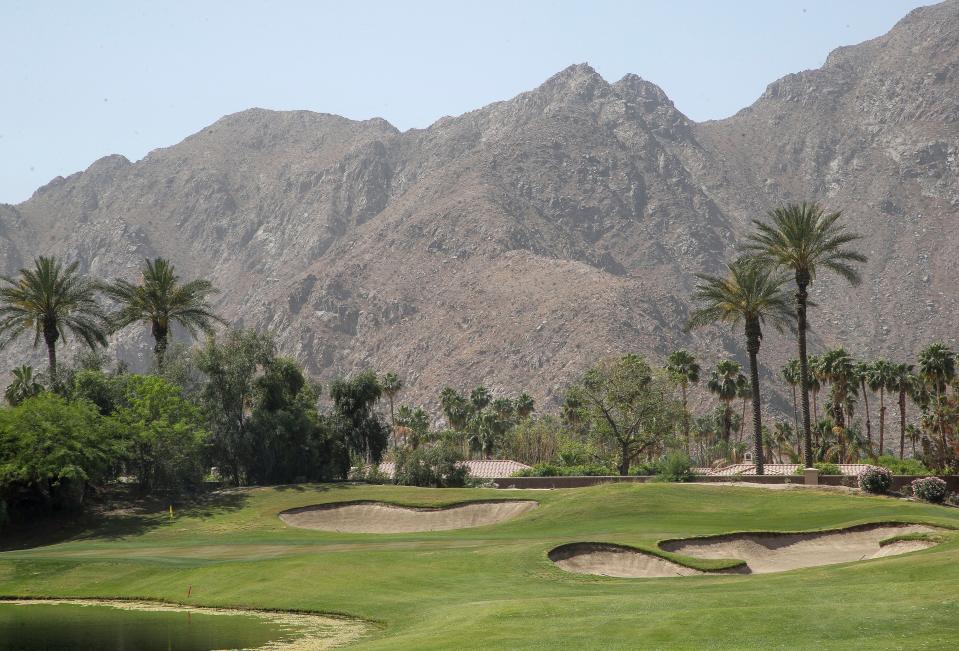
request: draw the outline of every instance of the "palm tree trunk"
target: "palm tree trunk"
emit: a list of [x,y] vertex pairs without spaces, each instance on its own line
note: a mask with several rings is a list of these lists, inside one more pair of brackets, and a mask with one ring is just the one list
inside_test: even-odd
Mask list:
[[884,387],[881,386],[879,390],[880,403],[879,420],[879,444],[878,455],[882,457],[884,450],[884,428],[886,408],[884,402]]
[[155,321],[152,325],[152,333],[155,340],[154,352],[157,371],[162,371],[165,358],[165,354],[168,346],[168,330]]
[[731,437],[731,419],[730,402],[724,402],[723,423],[723,439],[726,444],[729,444]]
[[682,398],[683,404],[683,425],[686,444],[686,450],[687,454],[691,455],[691,451],[689,417],[687,395],[687,387],[685,381],[681,385]]
[[869,406],[866,390],[866,384],[864,380],[861,380],[861,386],[864,404],[866,425],[868,446],[870,455],[873,455],[872,439],[870,413]]
[[904,390],[901,390],[899,394],[900,425],[901,430],[900,443],[900,458],[904,458],[904,446],[906,426],[906,415],[905,411],[906,405],[906,394]]
[[391,426],[391,430],[394,450],[397,446],[397,440],[395,424],[394,401],[392,396],[388,396],[390,405]]
[[745,416],[747,405],[747,398],[743,397],[743,403],[741,413],[741,418],[739,436],[738,434],[737,444],[742,442],[744,433],[745,421]]
[[52,325],[48,324],[44,326],[44,339],[47,347],[49,372],[52,388],[56,389],[58,385],[57,376],[57,363],[56,346],[59,336],[59,332],[55,324]]
[[760,392],[757,358],[760,345],[760,328],[758,322],[752,323],[747,322],[747,349],[749,354],[751,387],[753,408],[752,413],[754,436],[754,456],[757,475],[764,475],[764,469]]
[[806,339],[807,321],[806,317],[807,303],[807,287],[809,280],[809,272],[797,271],[796,275],[797,289],[796,297],[798,341],[798,349],[800,365],[800,373],[801,401],[803,425],[803,436],[806,467],[812,467],[813,462],[811,429],[809,407],[809,370]]
[[795,384],[791,384],[793,398],[794,412],[794,432],[796,433],[797,443],[797,455],[802,455],[802,451],[799,423],[797,393]]

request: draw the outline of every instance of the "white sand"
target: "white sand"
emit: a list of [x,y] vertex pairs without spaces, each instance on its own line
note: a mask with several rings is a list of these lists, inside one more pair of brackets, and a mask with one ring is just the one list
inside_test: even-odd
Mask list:
[[703,574],[699,571],[635,549],[599,543],[576,543],[569,545],[564,545],[553,550],[549,554],[550,559],[561,569],[575,573],[626,578],[641,578],[683,576]]
[[901,534],[934,532],[934,528],[921,525],[877,525],[830,532],[795,534],[745,533],[696,539],[668,541],[660,544],[664,550],[704,559],[740,559],[745,561],[752,573],[766,573],[892,556],[930,547],[935,543],[928,541],[903,541],[880,547],[880,541]]
[[445,508],[412,508],[376,502],[368,502],[316,505],[285,511],[278,516],[290,526],[334,532],[369,533],[399,533],[437,531],[484,526],[497,523],[517,517],[538,506],[537,502],[529,500],[503,500],[495,501],[464,503]]

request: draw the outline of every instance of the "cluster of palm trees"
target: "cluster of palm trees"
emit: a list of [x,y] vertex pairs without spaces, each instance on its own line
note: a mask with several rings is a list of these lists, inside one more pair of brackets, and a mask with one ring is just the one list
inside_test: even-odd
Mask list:
[[518,422],[530,416],[535,408],[534,399],[524,392],[513,400],[507,397],[494,398],[488,388],[482,385],[473,389],[468,396],[464,396],[451,387],[444,388],[440,395],[440,402],[450,428],[454,432],[462,435],[465,454],[476,453],[487,459],[491,458],[506,433]]
[[[855,285],[861,281],[853,265],[867,261],[866,257],[848,246],[862,237],[845,229],[839,212],[828,213],[816,203],[787,204],[770,212],[767,221],[754,220],[755,230],[747,239],[744,255],[728,264],[725,275],[697,274],[699,281],[693,297],[699,306],[689,318],[688,329],[696,328],[720,322],[743,327],[749,359],[750,386],[756,472],[763,475],[764,465],[758,355],[763,337],[763,326],[768,325],[779,331],[793,330],[797,336],[804,457],[807,468],[813,465],[812,429],[809,404],[811,375],[806,340],[809,286],[821,271],[831,271]],[[787,288],[792,279],[795,284],[794,302],[790,300]],[[723,395],[730,395],[733,383],[725,385]]]
[[[194,336],[201,332],[212,335],[215,324],[224,322],[211,308],[208,298],[217,291],[209,281],[201,279],[181,283],[172,264],[162,258],[146,260],[141,279],[136,283],[118,278],[110,282],[95,281],[79,272],[77,261],[65,265],[59,258],[40,256],[34,262],[33,268],[21,269],[16,277],[0,277],[0,351],[25,334],[32,334],[34,348],[43,342],[47,350],[50,381],[57,384],[57,347],[69,333],[92,349],[107,345],[107,336],[134,324],[144,322],[150,325],[155,344],[154,350],[157,367],[162,367],[169,340],[171,324],[178,323]],[[101,294],[112,302],[113,308],[109,310],[100,303]]]

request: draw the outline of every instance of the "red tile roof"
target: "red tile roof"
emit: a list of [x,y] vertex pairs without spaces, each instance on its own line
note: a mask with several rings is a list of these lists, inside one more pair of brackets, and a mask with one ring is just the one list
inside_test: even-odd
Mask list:
[[[530,466],[511,460],[471,460],[463,462],[470,469],[470,477],[478,479],[488,479],[510,477],[519,471],[530,468]],[[395,473],[395,464],[391,462],[380,463],[379,471],[392,478]]]

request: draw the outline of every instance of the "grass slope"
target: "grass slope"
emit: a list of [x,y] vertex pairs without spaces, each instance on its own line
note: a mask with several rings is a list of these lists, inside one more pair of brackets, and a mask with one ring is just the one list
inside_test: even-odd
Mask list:
[[[545,553],[559,544],[578,541],[612,542],[654,551],[657,540],[749,530],[793,531],[832,528],[870,522],[909,521],[959,528],[959,510],[889,499],[800,491],[659,484],[616,484],[590,488],[550,491],[437,490],[372,486],[303,486],[253,489],[222,496],[214,503],[180,511],[172,522],[165,514],[117,514],[84,531],[62,534],[63,542],[0,553],[0,596],[137,597],[205,605],[318,611],[363,617],[381,625],[358,646],[369,649],[476,648],[874,648],[940,648],[959,645],[959,534],[948,533],[940,546],[905,556],[759,576],[701,576],[660,579],[617,579],[565,573],[552,565]],[[414,506],[440,506],[469,499],[534,498],[541,506],[520,518],[493,526],[442,532],[380,535],[326,533],[286,527],[276,515],[282,510],[327,501],[381,500]],[[692,566],[706,568],[724,563],[685,559]],[[15,548],[19,541],[8,534],[1,547]]]

